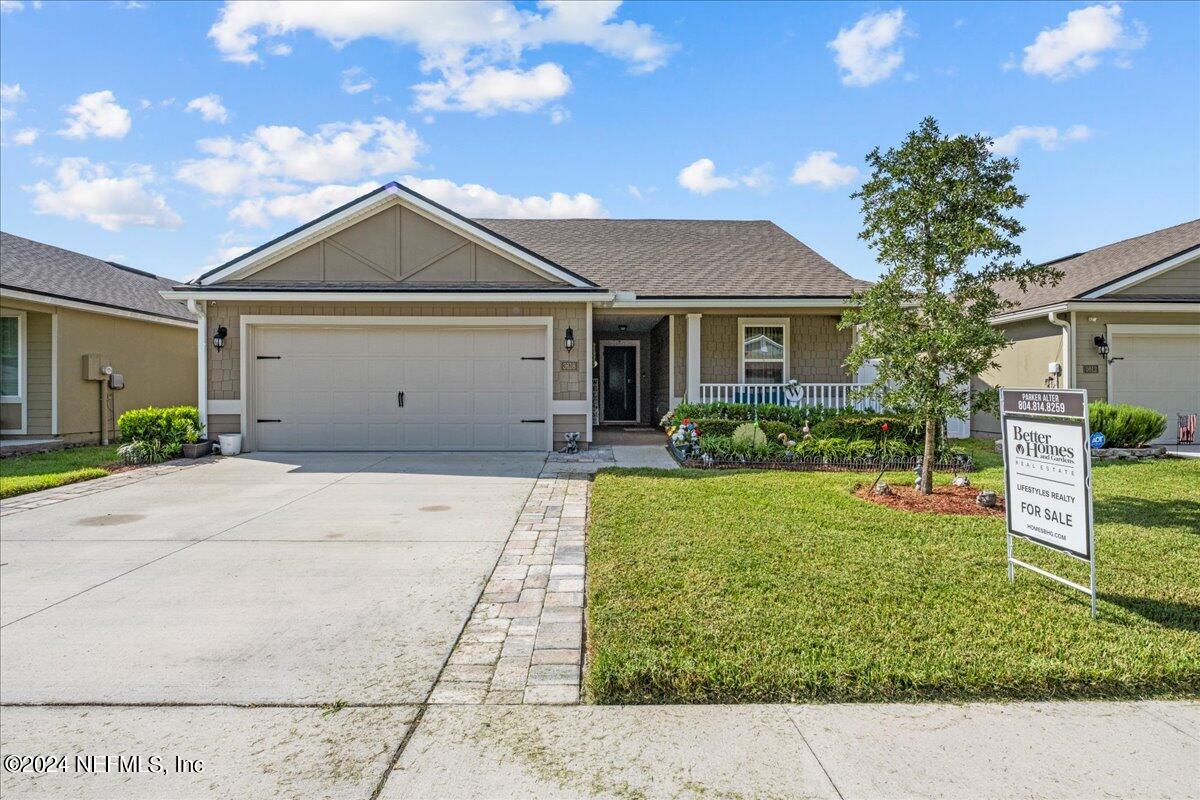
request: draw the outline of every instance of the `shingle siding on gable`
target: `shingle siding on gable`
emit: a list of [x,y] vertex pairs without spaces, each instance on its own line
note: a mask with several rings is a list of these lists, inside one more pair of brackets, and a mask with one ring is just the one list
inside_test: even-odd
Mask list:
[[460,286],[474,283],[520,285],[535,287],[554,286],[554,282],[473,242],[444,226],[409,209],[394,205],[379,211],[310,245],[240,279],[225,281],[226,285],[273,283],[451,284]]
[[1196,260],[1179,266],[1146,280],[1113,293],[1114,296],[1130,297],[1150,295],[1185,295],[1193,297],[1200,296],[1200,254]]

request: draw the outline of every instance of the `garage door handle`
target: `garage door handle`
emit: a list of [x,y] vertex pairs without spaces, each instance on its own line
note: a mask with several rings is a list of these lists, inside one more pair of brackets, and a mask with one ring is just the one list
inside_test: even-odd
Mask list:
[[257,423],[278,423],[282,421],[281,419],[263,419],[261,418],[256,420]]
[[404,408],[405,402],[405,392],[399,391],[397,395],[398,403],[398,407]]
[[524,423],[545,423],[545,419],[522,419],[521,422]]
[[544,361],[546,356],[538,356],[536,357],[521,357],[521,360],[525,360]]

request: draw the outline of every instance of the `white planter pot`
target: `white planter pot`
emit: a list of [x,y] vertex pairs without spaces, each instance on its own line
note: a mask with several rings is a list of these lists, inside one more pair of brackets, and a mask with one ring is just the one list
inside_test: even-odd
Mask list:
[[223,456],[231,456],[238,455],[241,450],[242,436],[239,432],[238,434],[218,434],[218,444],[220,452]]

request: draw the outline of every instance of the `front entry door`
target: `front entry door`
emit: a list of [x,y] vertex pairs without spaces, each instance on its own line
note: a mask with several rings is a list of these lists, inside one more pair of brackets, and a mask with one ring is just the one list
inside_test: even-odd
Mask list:
[[637,422],[637,358],[636,347],[623,345],[619,346],[605,345],[604,350],[604,402],[603,413],[604,421]]

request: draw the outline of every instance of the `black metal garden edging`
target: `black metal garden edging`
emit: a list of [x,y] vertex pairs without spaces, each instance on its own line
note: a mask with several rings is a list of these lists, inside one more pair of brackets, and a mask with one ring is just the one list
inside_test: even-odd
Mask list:
[[[688,468],[705,469],[764,469],[794,471],[865,472],[881,470],[894,471],[915,470],[922,460],[920,456],[887,459],[883,461],[873,458],[845,459],[829,458],[818,456],[795,456],[763,461],[732,458],[695,457],[685,454],[671,442],[668,449],[681,466]],[[970,472],[975,470],[973,459],[968,454],[936,459],[933,466],[935,471]]]

